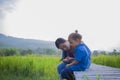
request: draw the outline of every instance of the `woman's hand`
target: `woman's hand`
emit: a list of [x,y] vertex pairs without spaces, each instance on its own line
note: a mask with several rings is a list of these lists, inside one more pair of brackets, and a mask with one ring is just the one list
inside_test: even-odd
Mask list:
[[72,57],[67,57],[67,59],[71,60],[75,59]]
[[63,62],[69,62],[69,59],[65,58],[64,60],[63,58]]
[[71,62],[69,61],[74,60],[74,58],[70,57],[65,57],[67,58],[63,59],[63,62]]
[[67,68],[71,66],[71,64],[67,64],[66,67]]

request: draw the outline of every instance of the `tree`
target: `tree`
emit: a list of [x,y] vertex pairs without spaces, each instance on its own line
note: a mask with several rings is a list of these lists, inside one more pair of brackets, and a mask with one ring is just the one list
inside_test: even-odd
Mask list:
[[94,56],[96,56],[100,53],[96,50],[94,50],[93,53]]
[[23,55],[32,54],[33,52],[33,50],[29,49],[21,49],[19,50],[21,55]]
[[9,56],[16,55],[20,55],[19,51],[17,49],[11,48],[3,48],[1,49],[0,50],[0,56]]

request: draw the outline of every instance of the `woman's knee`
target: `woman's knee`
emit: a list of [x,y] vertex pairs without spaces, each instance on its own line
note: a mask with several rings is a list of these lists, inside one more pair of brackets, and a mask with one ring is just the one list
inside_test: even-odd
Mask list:
[[57,66],[58,71],[60,69],[63,69],[65,67],[66,63],[63,62],[61,63]]
[[59,74],[60,74],[63,69],[64,69],[66,65],[67,64],[63,62],[61,63],[57,66],[57,70]]

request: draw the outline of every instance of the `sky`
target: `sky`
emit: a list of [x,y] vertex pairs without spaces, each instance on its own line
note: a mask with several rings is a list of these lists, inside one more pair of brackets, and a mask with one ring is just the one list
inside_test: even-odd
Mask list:
[[[115,48],[119,48],[120,50],[120,36],[119,38],[120,30],[120,1],[118,0],[18,0],[12,8],[12,10],[8,11],[9,10],[4,11],[4,6],[2,6],[1,9],[3,7],[3,11],[0,14],[6,14],[0,20],[1,25],[0,33],[3,33],[7,35],[12,36],[23,38],[36,39],[51,41],[55,41],[58,37],[62,37],[66,39],[68,38],[69,34],[75,31],[76,29],[83,37],[83,41],[93,50],[99,50],[97,49],[104,50],[110,50]],[[9,7],[8,5],[4,4],[4,5]]]

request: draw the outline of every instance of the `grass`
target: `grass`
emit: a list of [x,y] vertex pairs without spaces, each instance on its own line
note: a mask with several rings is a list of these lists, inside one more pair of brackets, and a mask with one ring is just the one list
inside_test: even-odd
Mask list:
[[11,56],[7,57],[0,57],[0,80],[58,80],[58,76],[57,73],[56,68],[59,62],[59,57],[49,56]]
[[[56,69],[57,65],[61,62],[59,62],[60,58],[56,56],[37,56],[34,55],[30,56],[12,56],[4,57],[6,56],[0,57],[0,80],[58,80],[58,75]],[[92,62],[98,64],[114,67],[120,68],[120,55],[118,56],[102,55],[98,55],[100,56],[93,56],[92,58]],[[97,77],[96,75],[96,80],[99,80],[100,78],[99,74]],[[86,76],[86,80],[89,80],[89,76]]]
[[[84,78],[86,80],[90,80],[88,75],[86,74],[85,73]],[[100,75],[98,74],[96,74],[96,80],[100,80]]]
[[99,55],[97,56],[93,56],[92,58],[92,62],[96,64],[99,64],[113,67],[120,68],[120,55]]

